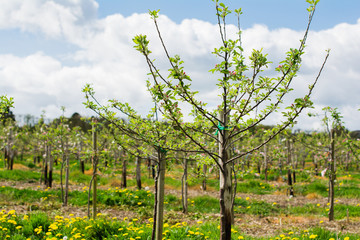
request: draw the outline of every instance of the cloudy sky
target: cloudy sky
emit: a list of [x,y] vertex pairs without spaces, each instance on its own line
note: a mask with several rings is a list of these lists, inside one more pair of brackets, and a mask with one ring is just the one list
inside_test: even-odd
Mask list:
[[[217,95],[215,89],[216,77],[207,72],[220,60],[211,54],[212,50],[220,44],[213,1],[207,0],[184,0],[180,1],[166,0],[116,0],[0,0],[0,93],[14,97],[15,103],[14,114],[30,114],[38,116],[45,110],[47,118],[55,118],[61,114],[60,107],[65,106],[67,115],[77,112],[83,115],[93,115],[83,107],[84,96],[81,90],[86,83],[92,83],[101,102],[114,98],[131,103],[139,112],[146,113],[151,106],[145,83],[148,71],[143,57],[133,49],[132,38],[138,34],[146,34],[151,41],[150,46],[157,64],[164,70],[168,67],[158,40],[153,23],[147,13],[148,9],[161,9],[159,23],[166,43],[171,54],[179,54],[185,62],[185,71],[192,77],[194,87],[200,91],[200,97],[212,105],[217,105]],[[301,70],[294,86],[296,90],[293,96],[305,94],[307,84],[313,80],[323,61],[326,49],[331,49],[330,57],[312,98],[316,106],[313,111],[320,112],[323,106],[337,107],[343,116],[347,128],[353,130],[360,129],[360,93],[360,4],[359,0],[322,0],[319,4],[313,21]],[[290,47],[297,47],[307,23],[306,0],[224,0],[232,9],[241,7],[244,13],[241,18],[241,25],[243,29],[243,46],[247,55],[254,49],[260,49],[269,54],[269,59],[275,63],[269,67],[272,71]],[[299,121],[298,128],[307,129],[320,129],[319,120],[302,117]],[[234,17],[228,19],[230,36],[235,33],[235,27],[230,25],[236,21]],[[267,123],[278,121],[276,114]]]

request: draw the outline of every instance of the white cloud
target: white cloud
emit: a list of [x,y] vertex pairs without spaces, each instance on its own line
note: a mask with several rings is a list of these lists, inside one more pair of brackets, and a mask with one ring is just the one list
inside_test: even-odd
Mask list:
[[39,115],[43,109],[52,110],[46,115],[53,118],[58,116],[54,110],[57,107],[60,111],[60,106],[64,106],[68,109],[67,113],[77,112],[85,112],[82,103],[85,97],[81,91],[86,83],[93,83],[100,99],[107,99],[117,97],[130,102],[138,101],[137,106],[141,105],[148,100],[145,87],[140,81],[132,81],[132,79],[142,79],[143,74],[139,74],[135,71],[126,69],[122,66],[115,65],[81,65],[73,67],[63,66],[60,62],[53,58],[37,52],[36,54],[23,58],[7,55],[0,56],[0,78],[2,79],[1,86],[5,93],[15,98],[15,104],[16,112],[24,114],[31,112],[33,114]]
[[[39,114],[42,109],[46,109],[52,117],[57,117],[59,113],[55,109],[65,105],[69,114],[76,111],[82,113],[86,112],[81,103],[84,99],[81,89],[85,83],[93,83],[99,99],[115,98],[130,102],[143,112],[152,105],[145,86],[148,72],[144,57],[133,49],[132,38],[137,34],[147,34],[150,40],[150,48],[153,52],[152,56],[166,77],[169,65],[157,36],[154,24],[147,14],[134,14],[128,17],[117,14],[101,19],[96,18],[97,4],[94,0],[68,0],[56,1],[34,0],[14,0],[4,2],[0,12],[0,29],[16,29],[41,35],[45,38],[59,39],[67,43],[73,44],[81,50],[68,54],[73,64],[68,66],[60,59],[42,52],[38,52],[25,57],[19,57],[12,55],[0,55],[0,76],[2,80],[0,84],[4,92],[15,97],[16,112]],[[344,112],[345,122],[354,129],[360,128],[353,116],[359,116],[358,111],[360,99],[358,92],[360,85],[360,70],[357,65],[360,60],[360,20],[355,24],[340,24],[331,29],[310,33],[299,78],[294,83],[295,89],[300,90],[299,96],[304,95],[308,85],[314,78],[322,63],[326,49],[331,48],[331,55],[317,86],[313,98],[318,110],[325,105],[337,107]],[[178,24],[162,14],[158,21],[165,42],[171,55],[179,54],[185,62],[185,70],[193,79],[193,85],[198,90],[204,90],[200,96],[204,101],[210,100],[216,106],[216,77],[207,72],[220,60],[210,53],[219,45],[221,41],[217,25],[194,19],[187,19]],[[242,39],[245,54],[249,55],[253,48],[258,49],[263,48],[264,53],[269,53],[269,60],[274,62],[271,69],[275,67],[290,47],[298,47],[302,32],[286,29],[269,30],[265,25],[256,25],[244,30]],[[304,116],[298,127],[318,127],[317,123],[307,121]],[[236,37],[237,28],[229,24],[229,36]]]
[[35,33],[39,32],[53,38],[64,37],[70,40],[79,34],[79,28],[80,28],[96,19],[96,15],[98,4],[93,0],[60,0],[56,1],[52,0],[14,0],[10,1],[2,0],[1,3],[2,7],[0,9],[0,28],[5,29],[14,28],[18,28],[24,31],[33,32]]

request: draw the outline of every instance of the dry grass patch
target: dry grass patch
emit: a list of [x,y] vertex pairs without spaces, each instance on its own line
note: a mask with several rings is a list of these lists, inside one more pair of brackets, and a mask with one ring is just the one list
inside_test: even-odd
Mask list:
[[283,190],[278,190],[274,192],[274,195],[287,195],[287,189],[281,189]]
[[[86,175],[90,175],[91,177],[93,173],[93,169],[92,168],[88,170],[85,170],[84,173]],[[98,169],[97,174],[102,175],[102,174]]]
[[25,166],[26,165],[14,163],[13,168],[13,169],[22,170],[29,170],[29,167]]
[[107,185],[109,185],[111,187],[120,187],[121,185],[121,180],[117,179],[111,179]]
[[339,180],[352,180],[353,178],[348,176],[347,174],[346,176],[338,177],[336,178]]
[[323,197],[321,196],[317,193],[310,193],[306,195],[306,198],[310,200],[313,199],[319,199]]

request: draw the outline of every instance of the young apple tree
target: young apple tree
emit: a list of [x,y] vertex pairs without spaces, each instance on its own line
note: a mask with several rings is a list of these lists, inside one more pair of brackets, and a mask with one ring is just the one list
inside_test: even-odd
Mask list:
[[[219,91],[219,98],[218,107],[212,109],[205,103],[199,100],[191,85],[192,78],[185,73],[182,59],[177,55],[171,56],[163,38],[157,20],[159,11],[149,11],[170,66],[168,77],[163,75],[152,59],[148,41],[146,35],[138,35],[134,37],[135,48],[145,57],[153,80],[148,82],[148,87],[161,112],[171,125],[186,136],[196,146],[196,150],[207,154],[218,167],[220,174],[220,189],[219,193],[220,211],[220,240],[230,240],[233,215],[232,211],[235,194],[232,178],[234,161],[248,154],[261,148],[268,142],[288,127],[295,124],[295,120],[304,109],[312,106],[310,96],[328,58],[328,52],[318,74],[302,98],[293,99],[293,104],[284,107],[283,99],[293,90],[291,86],[299,70],[311,21],[313,17],[318,0],[306,0],[310,5],[308,9],[309,17],[307,28],[297,48],[292,48],[286,53],[286,57],[275,70],[276,77],[268,77],[262,73],[264,69],[269,67],[270,62],[262,50],[253,50],[249,57],[250,63],[246,63],[241,42],[241,32],[239,23],[238,39],[228,39],[226,19],[231,12],[227,6],[215,0],[218,21],[219,33],[222,45],[212,52],[222,60],[210,71],[222,76],[216,82],[209,80],[209,84],[214,83]],[[250,134],[249,130],[262,123],[276,111],[281,111],[284,119],[272,128],[265,131],[263,141],[256,146],[247,148],[243,151],[230,153],[232,145]],[[187,104],[192,109],[191,114],[194,125],[184,125],[179,102],[183,106]],[[218,144],[218,149],[209,148],[202,140],[205,136]],[[240,20],[241,8],[234,11]]]
[[[86,101],[84,104],[98,114],[102,118],[107,120],[115,140],[117,144],[133,156],[140,157],[146,157],[150,155],[156,155],[150,158],[157,164],[157,173],[155,179],[155,200],[152,239],[162,240],[163,236],[163,222],[165,187],[165,180],[166,162],[171,152],[184,148],[185,145],[190,143],[190,140],[181,142],[175,140],[179,135],[178,130],[174,129],[174,126],[163,121],[157,120],[157,107],[153,108],[145,119],[126,103],[122,103],[116,100],[109,100],[109,105],[103,105],[98,102],[95,97],[95,93],[93,89],[90,85],[86,85],[83,90],[86,95]],[[174,114],[179,120],[183,113],[178,112]],[[121,113],[127,117],[126,121],[118,115]]]

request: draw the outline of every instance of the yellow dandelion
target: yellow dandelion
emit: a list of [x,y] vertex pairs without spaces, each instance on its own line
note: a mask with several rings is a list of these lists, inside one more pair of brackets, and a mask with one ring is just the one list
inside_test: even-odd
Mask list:
[[17,212],[14,210],[10,210],[8,213],[8,215],[13,215]]

